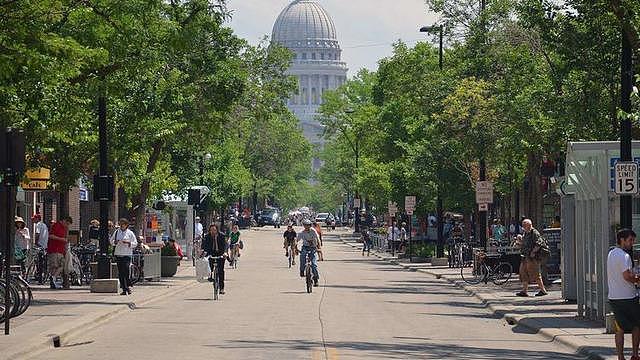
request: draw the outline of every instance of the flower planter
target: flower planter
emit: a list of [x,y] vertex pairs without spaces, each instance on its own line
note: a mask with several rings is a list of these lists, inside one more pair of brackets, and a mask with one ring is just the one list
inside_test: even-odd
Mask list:
[[180,256],[161,256],[161,277],[172,277],[176,274],[180,261]]

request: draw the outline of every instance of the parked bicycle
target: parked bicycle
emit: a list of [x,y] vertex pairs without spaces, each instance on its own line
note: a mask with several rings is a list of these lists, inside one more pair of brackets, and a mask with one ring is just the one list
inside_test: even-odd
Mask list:
[[[1,279],[0,280],[0,322],[4,322],[7,314],[12,318],[22,315],[29,307],[33,298],[31,289],[27,281],[22,277],[20,268],[11,272],[9,284],[7,285],[3,271],[4,269],[4,260],[0,253],[0,266],[2,266],[2,270],[0,270]],[[9,295],[9,307],[8,311],[5,311],[5,307],[4,298],[8,291]]]
[[[473,285],[483,282],[486,284],[490,281],[497,285],[503,285],[508,282],[512,275],[513,269],[511,264],[501,260],[502,255],[495,257],[490,257],[484,252],[478,252],[476,255],[476,264],[470,268],[465,267],[461,267],[461,275],[464,281]],[[496,263],[492,266],[489,265],[487,260],[491,258],[496,258]]]

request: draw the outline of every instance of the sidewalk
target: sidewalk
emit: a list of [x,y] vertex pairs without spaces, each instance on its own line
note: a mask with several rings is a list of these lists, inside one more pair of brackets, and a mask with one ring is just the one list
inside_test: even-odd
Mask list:
[[0,359],[21,359],[35,355],[53,346],[52,340],[53,336],[60,336],[62,346],[68,344],[67,340],[77,334],[98,326],[125,312],[141,309],[153,302],[160,300],[197,284],[194,278],[194,271],[190,262],[183,261],[176,276],[169,278],[163,278],[158,282],[146,282],[136,284],[132,289],[132,296],[121,296],[117,294],[98,294],[90,292],[88,286],[80,287],[74,287],[70,290],[52,290],[44,286],[34,286],[32,290],[34,299],[26,313],[16,318],[11,319],[11,331],[9,336],[0,335]]
[[[550,295],[540,298],[531,297],[527,298],[516,297],[515,294],[520,288],[516,275],[505,287],[499,287],[492,284],[469,285],[462,280],[459,269],[451,269],[447,267],[435,267],[430,264],[417,264],[409,263],[407,259],[399,259],[387,253],[372,251],[372,255],[390,263],[404,268],[410,271],[420,272],[446,281],[455,286],[463,289],[480,300],[495,316],[503,318],[513,326],[513,332],[533,331],[542,335],[551,341],[562,344],[591,359],[616,359],[613,334],[605,334],[605,328],[599,324],[578,318],[577,311],[577,305],[566,303],[561,297],[561,291],[557,284],[547,289]],[[360,248],[363,246],[356,242],[352,235],[343,233],[341,237],[342,242],[355,248]],[[626,349],[630,349],[631,340],[629,334],[625,340]],[[533,286],[532,292],[537,287]]]

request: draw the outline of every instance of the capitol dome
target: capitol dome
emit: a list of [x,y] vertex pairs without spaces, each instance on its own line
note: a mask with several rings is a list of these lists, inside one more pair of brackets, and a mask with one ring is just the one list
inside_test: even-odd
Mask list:
[[320,48],[324,47],[331,48],[337,48],[338,44],[335,26],[331,18],[321,5],[315,1],[311,0],[295,0],[283,10],[276,21],[273,29],[272,40],[286,47],[293,48],[311,47]]
[[[324,126],[317,120],[318,110],[323,101],[323,96],[326,91],[334,90],[346,82],[348,69],[346,63],[341,61],[341,51],[335,26],[329,14],[316,0],[293,0],[279,15],[274,25],[272,35],[272,43],[280,45],[290,50],[293,56],[290,67],[286,73],[298,79],[298,89],[287,101],[287,106],[299,120],[300,126],[306,138],[318,149],[322,148],[324,144]],[[320,159],[313,159],[313,169],[318,170],[321,165]]]

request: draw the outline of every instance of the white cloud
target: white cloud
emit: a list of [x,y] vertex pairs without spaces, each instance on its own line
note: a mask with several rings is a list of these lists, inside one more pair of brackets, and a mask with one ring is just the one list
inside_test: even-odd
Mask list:
[[[361,68],[376,69],[377,63],[380,59],[390,55],[392,51],[391,44],[399,39],[411,44],[419,40],[425,39],[425,35],[417,32],[421,26],[434,23],[437,18],[434,14],[428,14],[424,0],[317,0],[332,17],[336,26],[340,42],[343,49],[343,60],[348,63],[351,75]],[[279,13],[289,4],[292,0],[228,0],[228,5],[234,12],[230,25],[239,36],[247,39],[252,43],[257,43],[263,36],[271,34],[273,25]]]

